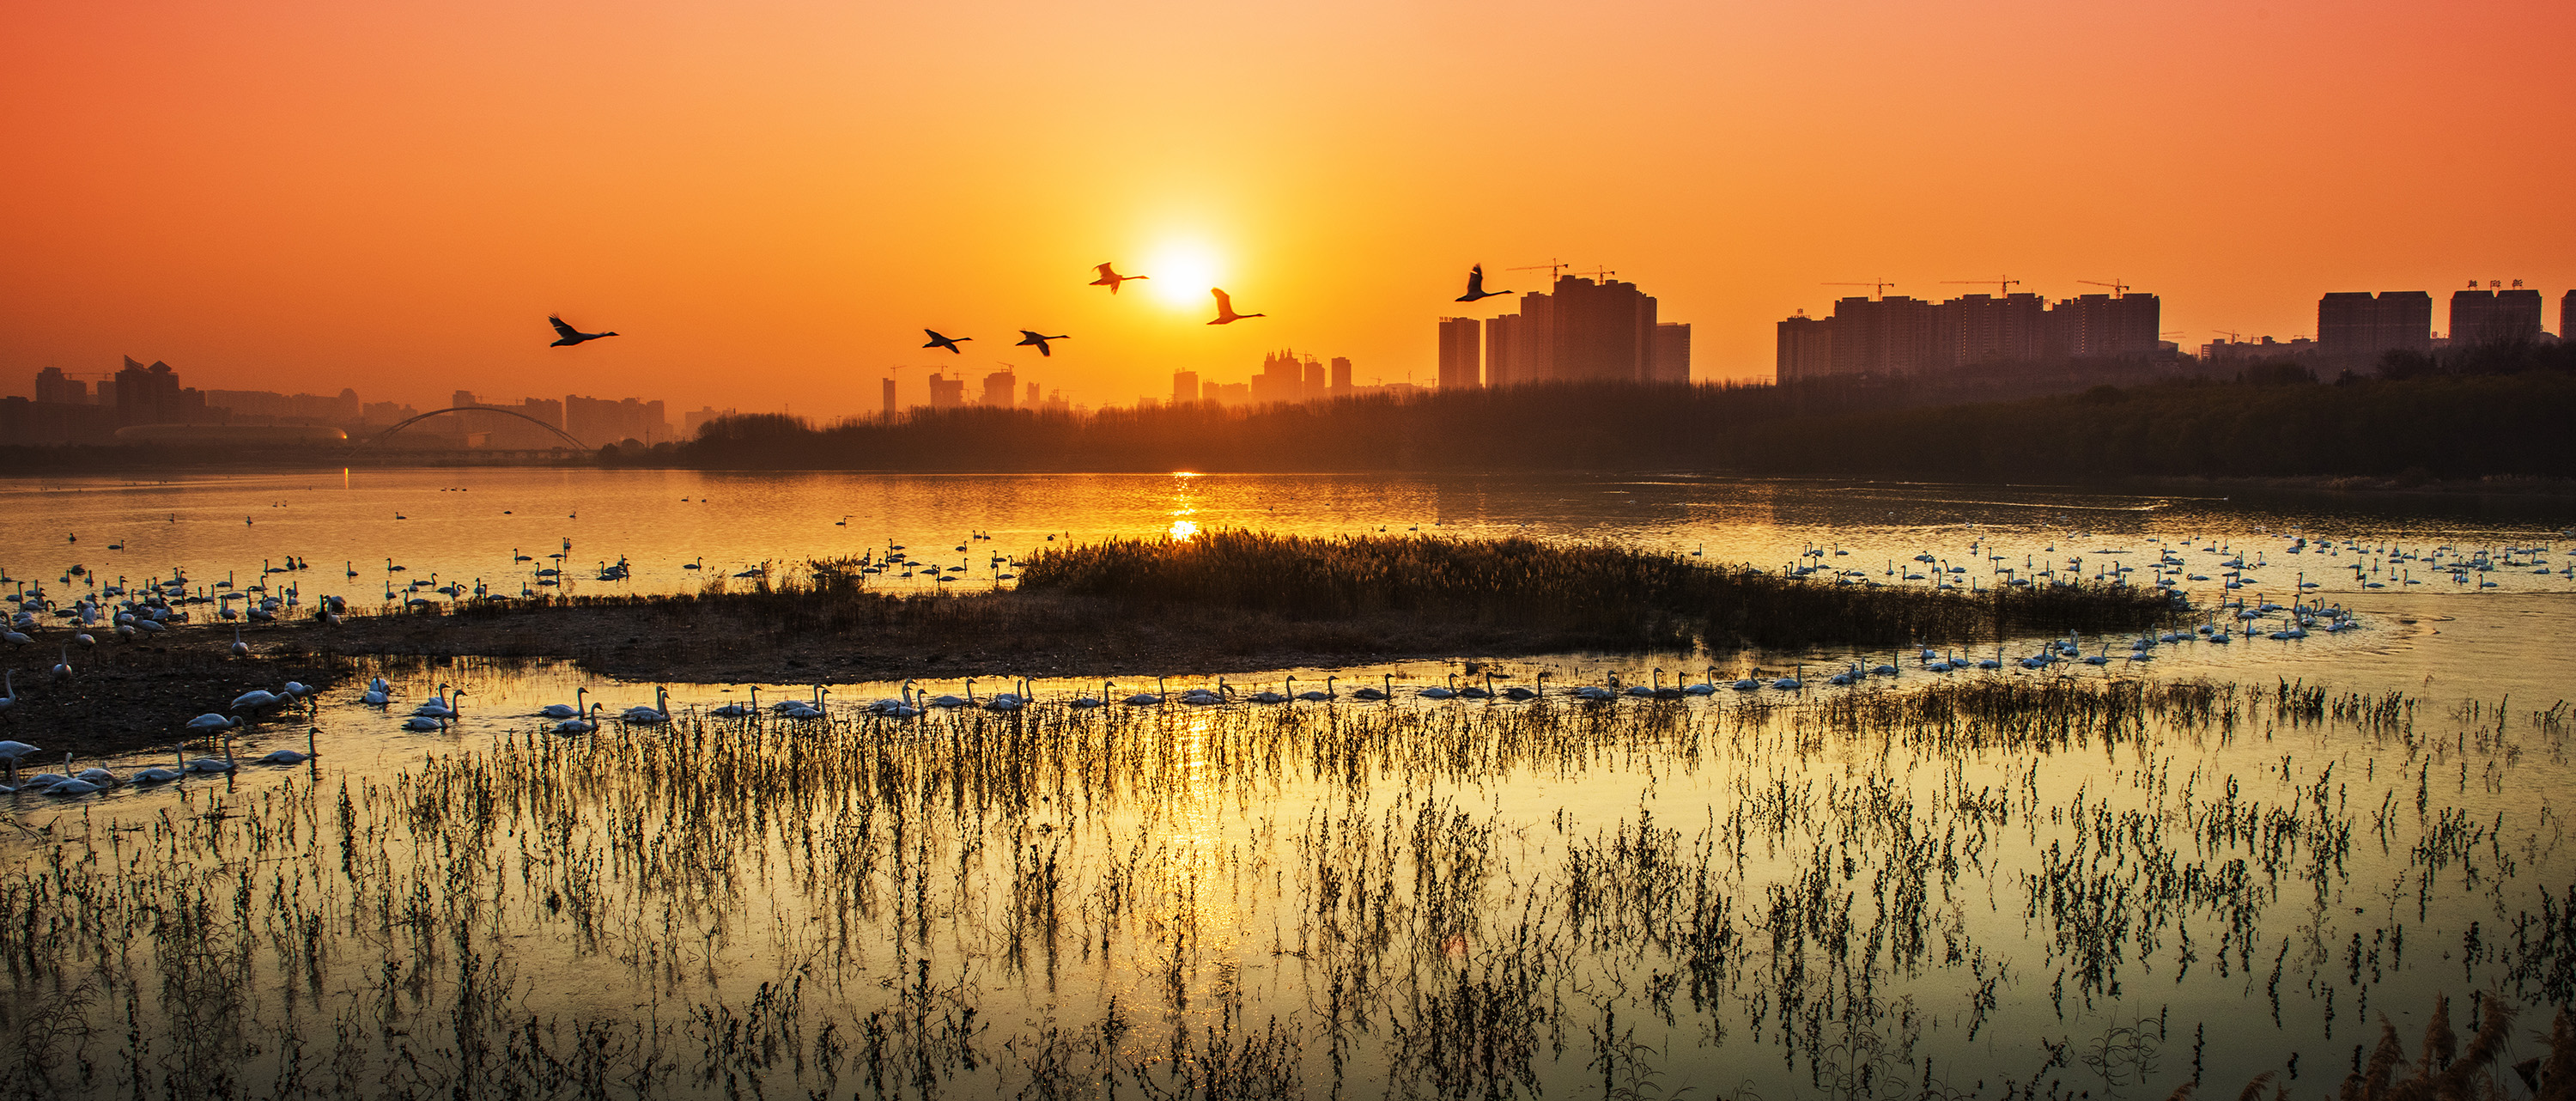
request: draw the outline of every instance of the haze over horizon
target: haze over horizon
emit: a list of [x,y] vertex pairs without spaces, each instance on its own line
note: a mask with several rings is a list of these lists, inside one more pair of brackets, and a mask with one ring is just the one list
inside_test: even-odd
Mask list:
[[[1354,359],[1361,380],[1430,379],[1437,317],[1507,312],[1513,299],[1452,303],[1472,262],[1501,290],[1543,289],[1537,263],[1616,269],[1693,327],[1698,378],[1768,379],[1775,320],[1855,292],[1821,283],[1884,277],[1918,298],[1979,291],[1941,282],[2008,275],[2053,298],[2114,278],[2163,296],[2165,325],[2188,347],[2218,331],[2312,335],[2318,294],[2522,279],[2555,298],[2576,281],[2576,227],[2545,188],[2576,170],[2562,105],[2576,101],[2569,6],[2517,1],[2468,12],[2426,4],[1848,4],[1820,13],[1760,5],[1317,4],[1295,12],[1181,5],[618,5],[582,0],[353,7],[292,0],[245,10],[210,3],[38,7],[0,48],[8,219],[0,234],[0,392],[24,392],[36,370],[112,371],[122,355],[170,361],[197,388],[331,390],[421,403],[463,388],[502,398],[576,393],[830,415],[873,410],[889,367],[915,402],[926,370],[1017,364],[1022,378],[1094,405],[1165,393],[1174,369],[1241,379],[1281,346]],[[549,349],[548,312],[620,338]],[[1210,283],[1267,318],[1211,328]],[[1115,296],[1086,284],[1100,261],[1155,278]],[[1008,346],[1022,327],[1072,335],[1046,359]],[[920,348],[922,327],[978,338],[960,356]]]

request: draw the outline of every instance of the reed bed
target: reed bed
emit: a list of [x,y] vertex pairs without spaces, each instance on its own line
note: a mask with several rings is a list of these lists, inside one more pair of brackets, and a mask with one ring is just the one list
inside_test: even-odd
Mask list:
[[25,813],[0,874],[0,1097],[880,1097],[1671,1096],[2057,1099],[2139,1096],[2266,1075],[2303,1095],[2403,1081],[2379,1023],[2458,993],[2488,1041],[2477,1074],[2562,1047],[2496,1025],[2507,1004],[2567,1004],[2576,970],[2576,873],[2549,797],[2566,782],[2565,731],[2549,715],[2324,693],[2307,686],[2095,681],[2035,685],[1972,682],[1776,703],[979,711],[898,720],[846,708],[819,722],[680,720],[577,738],[518,733],[375,780],[305,767],[282,778],[187,784],[167,795]]
[[2092,584],[2041,585],[1976,594],[1812,581],[1742,566],[1702,566],[1684,558],[1604,544],[1563,546],[1523,539],[1475,540],[1397,536],[1309,537],[1229,529],[1187,539],[1121,539],[1041,549],[1024,564],[1022,589],[1103,597],[1128,605],[1230,608],[1297,619],[1349,618],[1383,613],[1539,625],[1568,634],[1640,647],[1799,648],[1829,642],[1886,647],[1924,640],[1996,639],[2013,633],[2136,630],[2174,617],[2174,600],[2153,588]]

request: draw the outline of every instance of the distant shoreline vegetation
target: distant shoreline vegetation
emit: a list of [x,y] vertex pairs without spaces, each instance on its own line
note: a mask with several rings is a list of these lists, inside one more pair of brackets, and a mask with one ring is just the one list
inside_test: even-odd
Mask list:
[[2183,380],[2014,400],[1935,404],[1906,384],[1820,384],[1793,386],[1547,385],[1242,409],[1195,405],[1076,414],[975,408],[917,412],[907,419],[817,426],[776,414],[725,418],[665,454],[631,457],[634,464],[730,470],[829,469],[942,472],[1209,472],[1690,470],[1749,475],[1899,477],[1960,481],[2077,481],[2146,478],[2372,477],[2417,482],[2495,477],[2576,478],[2576,370],[2314,382],[2300,369],[2275,365],[2235,381]]
[[[2228,380],[2166,378],[2023,398],[2012,394],[2070,384],[2002,373],[1949,380],[1831,380],[1790,385],[1552,384],[1252,407],[1187,404],[1078,413],[967,407],[818,424],[777,413],[717,418],[689,442],[601,450],[584,465],[741,471],[824,470],[940,473],[1689,471],[1750,476],[1816,476],[1976,482],[2102,483],[2134,479],[2304,479],[2328,489],[2381,489],[2522,479],[2513,491],[2570,494],[2576,459],[2576,343],[2446,353],[2445,359],[2394,353],[2378,374],[2322,380],[2296,361],[2255,364]],[[0,474],[75,474],[142,470],[335,467],[354,458],[343,449],[161,446],[0,448]],[[497,461],[460,450],[428,465],[487,465]]]

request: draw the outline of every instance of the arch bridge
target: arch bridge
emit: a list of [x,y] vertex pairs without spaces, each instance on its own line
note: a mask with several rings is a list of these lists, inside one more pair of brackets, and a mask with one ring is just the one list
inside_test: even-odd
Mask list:
[[542,420],[518,411],[502,407],[462,406],[421,413],[404,419],[359,443],[351,450],[356,451],[371,447],[418,423],[440,415],[464,413],[493,414],[517,418],[542,428],[574,449],[587,452],[595,450],[567,432]]

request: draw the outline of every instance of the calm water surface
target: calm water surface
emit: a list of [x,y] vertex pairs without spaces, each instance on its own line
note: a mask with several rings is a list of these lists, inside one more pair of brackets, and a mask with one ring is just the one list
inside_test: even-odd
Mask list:
[[[2504,989],[2534,1026],[2576,990],[2576,856],[2564,846],[2572,599],[2557,516],[2479,517],[1960,487],[1715,481],[1242,476],[955,478],[466,470],[158,483],[22,482],[8,488],[0,565],[63,596],[73,562],[108,578],[185,575],[373,603],[429,574],[516,593],[567,539],[572,591],[689,591],[706,574],[905,546],[910,557],[969,567],[960,583],[875,574],[888,587],[991,587],[1011,556],[1059,540],[1242,526],[1603,540],[1779,569],[1861,570],[1875,583],[1987,586],[2048,569],[2153,582],[2162,551],[2195,601],[2320,599],[2356,609],[2362,629],[2289,642],[2181,643],[2071,674],[2080,685],[2215,680],[2224,706],[2102,718],[1890,720],[1874,707],[1979,681],[2040,685],[2067,670],[1925,673],[1914,659],[1863,686],[1581,706],[1422,700],[1470,659],[1235,676],[1239,688],[1400,677],[1395,704],[1068,709],[1096,680],[1043,677],[1030,711],[939,710],[903,721],[861,711],[897,685],[831,684],[821,722],[708,718],[755,685],[671,685],[676,722],[558,739],[532,711],[586,689],[613,714],[654,694],[554,663],[387,664],[396,706],[364,707],[352,684],[316,704],[318,762],[81,798],[11,797],[11,1027],[46,1005],[90,1022],[89,1078],[67,1053],[45,1079],[65,1094],[124,1094],[166,1062],[216,1060],[252,1094],[325,1091],[327,1052],[382,1093],[593,1062],[632,1095],[829,1091],[908,1096],[1181,1092],[1191,1074],[1330,1093],[1887,1097],[2160,1096],[2201,1066],[2216,1089],[2295,1067],[2299,1091],[2332,1089],[2385,1012],[2411,1040],[2435,994]],[[1507,681],[1702,680],[1707,657],[1561,655],[1474,665]],[[1728,654],[1714,676],[1825,670],[1890,654]],[[466,687],[462,719],[435,733],[397,728],[441,684]],[[2402,691],[2412,703],[2312,715],[2277,699],[2286,680],[2356,705]],[[301,743],[302,719],[245,730],[235,753]],[[117,1048],[135,1020],[150,1049],[138,1062]],[[596,564],[625,558],[629,581],[595,581]],[[813,685],[759,685],[763,705]],[[262,576],[290,555],[314,568]]]

